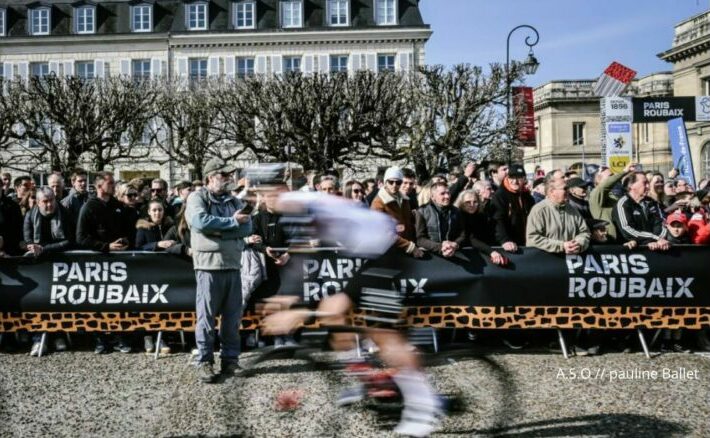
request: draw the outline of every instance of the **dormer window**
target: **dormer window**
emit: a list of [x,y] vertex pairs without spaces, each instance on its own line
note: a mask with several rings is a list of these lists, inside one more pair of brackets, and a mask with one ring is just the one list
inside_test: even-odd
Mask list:
[[131,28],[133,32],[151,32],[153,27],[152,20],[152,5],[148,4],[138,4],[131,7]]
[[6,35],[6,9],[4,9],[0,8],[0,37]]
[[280,0],[281,12],[281,20],[282,28],[298,28],[303,27],[303,4],[302,0]]
[[95,33],[96,25],[96,6],[87,5],[83,6],[75,7],[75,32],[78,34],[88,34]]
[[51,11],[49,7],[38,7],[30,10],[30,30],[30,35],[49,35],[50,31],[51,19]]
[[234,29],[251,29],[255,28],[256,1],[243,1],[234,3]]
[[207,30],[208,12],[208,7],[207,3],[200,2],[185,4],[186,12],[186,26],[188,30]]
[[377,25],[397,25],[397,9],[396,0],[375,0],[376,4],[375,9],[375,21]]
[[327,7],[328,5],[328,26],[347,26],[349,23],[349,0],[328,0]]

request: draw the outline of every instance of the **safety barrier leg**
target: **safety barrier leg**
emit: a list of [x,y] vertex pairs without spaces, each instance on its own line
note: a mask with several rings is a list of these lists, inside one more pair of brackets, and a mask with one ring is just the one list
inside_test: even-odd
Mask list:
[[159,331],[157,337],[157,339],[155,345],[155,354],[154,359],[156,360],[159,358],[161,341],[162,341],[162,331]]
[[563,355],[565,359],[569,359],[569,354],[568,352],[566,343],[562,332],[560,329],[557,329],[558,339]]
[[359,334],[355,334],[356,348],[357,359],[361,358],[361,346]]
[[656,343],[658,338],[662,332],[662,329],[657,329],[655,332],[653,337],[649,345],[651,347],[653,347]]
[[180,335],[181,347],[184,352],[186,347],[185,335],[183,330],[180,330]]
[[43,332],[41,336],[38,357],[42,357],[43,351],[43,350],[45,347],[47,332]]
[[71,348],[73,348],[73,344],[70,333],[68,332],[65,333],[68,345]]
[[430,329],[431,331],[433,343],[434,352],[437,353],[438,353],[438,342],[437,338],[436,331],[432,326]]
[[644,353],[648,359],[652,359],[644,336],[641,329],[637,327],[637,331],[642,348],[644,352]]

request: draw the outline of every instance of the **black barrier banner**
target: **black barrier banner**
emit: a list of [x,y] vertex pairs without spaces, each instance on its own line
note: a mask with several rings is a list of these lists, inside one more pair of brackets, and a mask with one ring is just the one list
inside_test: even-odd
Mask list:
[[[461,306],[670,306],[693,307],[710,306],[710,271],[707,267],[710,247],[678,246],[667,252],[631,251],[615,246],[600,246],[580,255],[549,254],[535,249],[523,248],[520,253],[510,255],[511,263],[506,267],[493,266],[477,251],[463,250],[450,260],[434,255],[420,261],[406,256],[387,256],[375,261],[349,258],[332,251],[293,255],[282,273],[280,293],[296,294],[314,305],[324,297],[343,289],[364,265],[397,270],[392,286],[407,295],[406,304],[416,306],[452,305]],[[0,311],[51,312],[91,311],[96,312],[125,311],[193,311],[195,303],[195,279],[190,260],[162,253],[66,253],[38,259],[28,258],[0,259]]]
[[643,98],[633,98],[633,123],[643,123],[666,122],[672,119],[680,117],[687,121],[696,121],[696,97],[645,97]]

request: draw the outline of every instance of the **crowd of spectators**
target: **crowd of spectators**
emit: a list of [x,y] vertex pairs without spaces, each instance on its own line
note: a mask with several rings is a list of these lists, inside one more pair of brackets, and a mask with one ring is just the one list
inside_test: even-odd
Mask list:
[[[556,169],[538,171],[530,178],[521,164],[489,163],[469,163],[463,167],[422,180],[411,169],[391,167],[371,179],[342,181],[337,171],[307,172],[297,179],[294,173],[282,190],[316,191],[347,199],[361,207],[381,211],[394,219],[398,236],[395,245],[403,255],[419,258],[432,254],[451,259],[465,246],[476,249],[493,264],[506,265],[511,254],[526,246],[552,253],[573,254],[584,252],[591,245],[622,244],[630,251],[642,245],[653,251],[665,251],[677,244],[710,244],[708,179],[701,180],[695,189],[673,171],[668,175],[642,171],[633,164],[617,174],[602,166],[591,175]],[[91,177],[80,168],[65,177],[57,172],[48,177],[46,186],[36,187],[31,176],[1,173],[0,198],[0,256],[38,257],[47,253],[77,249],[105,252],[132,250],[163,251],[192,258],[191,231],[185,212],[191,193],[202,188],[203,181],[180,181],[171,188],[163,179],[116,181],[110,172],[98,172]],[[254,257],[243,256],[242,261],[262,266],[265,282],[242,281],[242,295],[258,299],[272,295],[280,288],[279,269],[289,263],[288,253],[277,249],[289,245],[275,206],[278,192],[254,192],[247,179],[236,174],[230,187],[235,199],[252,202],[252,233],[244,238],[245,251],[251,251]],[[96,353],[132,350],[131,340],[101,333],[96,339]],[[149,332],[144,335],[144,349],[170,351],[166,345],[155,345]],[[676,332],[664,348],[684,351]],[[55,350],[67,349],[63,336],[54,337]],[[40,353],[36,337],[31,353]]]

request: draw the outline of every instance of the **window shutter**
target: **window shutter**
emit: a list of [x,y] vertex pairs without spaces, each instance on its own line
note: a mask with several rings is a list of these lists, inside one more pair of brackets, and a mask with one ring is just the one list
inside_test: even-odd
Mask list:
[[302,72],[305,74],[310,74],[314,72],[314,56],[312,55],[304,55],[302,59]]
[[283,56],[281,55],[274,55],[271,57],[272,73],[275,74],[282,74],[283,72]]
[[322,74],[328,74],[330,70],[330,56],[328,55],[320,55],[319,58],[319,72]]
[[217,57],[209,57],[208,60],[207,75],[208,77],[219,76],[219,58]]
[[120,75],[123,76],[131,76],[131,60],[129,59],[121,59],[120,62]]
[[94,71],[96,79],[97,78],[104,78],[105,76],[105,62],[102,60],[95,60],[95,67]]
[[152,79],[156,79],[162,77],[162,61],[158,58],[152,58],[151,61],[151,77]]
[[235,77],[235,69],[236,71],[235,64],[236,60],[235,57],[231,56],[229,57],[225,57],[224,59],[225,71],[225,75],[229,78],[231,79]]
[[374,72],[377,72],[377,55],[373,53],[368,53],[366,56],[366,68]]
[[18,64],[18,74],[23,81],[27,81],[29,74],[29,62],[21,62],[19,63]]
[[395,70],[399,72],[407,72],[411,70],[410,60],[412,56],[412,52],[404,52],[397,55],[396,61]]
[[55,61],[49,61],[48,65],[50,74],[54,73],[54,74],[58,76],[59,74],[59,62]]
[[9,62],[4,62],[3,65],[3,79],[10,80],[14,79],[13,64]]
[[255,73],[258,74],[265,74],[266,72],[266,56],[264,56],[260,55],[255,58]]
[[348,70],[352,75],[361,69],[360,60],[361,62],[361,55],[358,53],[353,53],[349,56],[348,63]]
[[177,73],[179,78],[186,78],[188,75],[188,59],[186,58],[178,58],[177,61]]
[[64,61],[64,75],[67,76],[74,76],[74,60]]

